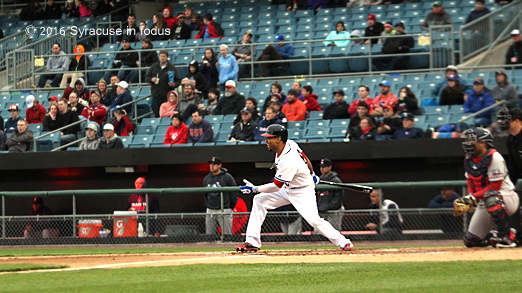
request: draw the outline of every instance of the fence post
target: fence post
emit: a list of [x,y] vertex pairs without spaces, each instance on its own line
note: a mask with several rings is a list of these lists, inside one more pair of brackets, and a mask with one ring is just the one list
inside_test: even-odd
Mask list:
[[224,241],[225,227],[224,210],[224,199],[223,192],[220,192],[221,210],[221,218],[222,222],[221,227],[221,239],[222,243]]
[[2,238],[5,239],[5,208],[5,197],[6,196],[2,195]]
[[383,223],[382,225],[384,215],[383,214],[383,208],[382,206],[383,202],[382,189],[380,189],[378,190],[379,198],[379,234],[383,235]]
[[71,236],[75,237],[77,235],[76,218],[76,198],[74,194],[72,196],[73,214],[73,224],[72,222],[73,230],[73,235]]
[[146,224],[145,231],[146,235],[149,235],[149,196],[147,192],[146,197]]

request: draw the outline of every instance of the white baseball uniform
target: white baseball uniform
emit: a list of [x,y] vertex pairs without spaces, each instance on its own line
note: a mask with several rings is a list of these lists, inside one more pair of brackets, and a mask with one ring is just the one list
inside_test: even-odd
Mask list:
[[273,182],[283,183],[283,187],[278,190],[274,184],[260,186],[258,190],[262,193],[255,195],[246,233],[246,241],[252,245],[257,247],[261,247],[261,241],[260,237],[262,224],[266,217],[267,211],[291,203],[308,223],[331,241],[335,245],[342,248],[350,242],[328,222],[319,216],[317,206],[315,192],[315,185],[306,161],[306,157],[297,144],[293,140],[288,140],[280,155],[276,155],[275,162],[276,174]]

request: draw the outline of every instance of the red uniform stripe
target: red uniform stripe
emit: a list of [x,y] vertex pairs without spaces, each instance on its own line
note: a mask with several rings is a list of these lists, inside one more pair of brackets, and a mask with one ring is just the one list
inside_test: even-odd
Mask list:
[[490,213],[496,211],[500,209],[502,209],[501,205],[498,205],[491,207],[486,210]]
[[274,183],[277,187],[282,188],[284,184],[284,182],[279,181],[276,179],[274,179]]

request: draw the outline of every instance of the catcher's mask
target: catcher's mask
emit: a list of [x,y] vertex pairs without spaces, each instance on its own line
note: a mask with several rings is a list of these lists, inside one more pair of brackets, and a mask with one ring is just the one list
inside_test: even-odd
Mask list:
[[461,136],[465,140],[462,143],[465,154],[473,154],[475,150],[475,141],[484,141],[488,145],[493,148],[494,147],[493,142],[493,136],[488,130],[483,128],[478,127],[474,129],[469,129],[463,132]]
[[499,110],[497,116],[499,127],[502,131],[506,131],[509,130],[509,121],[513,121],[517,119],[522,119],[522,111],[518,108],[510,108],[504,107]]

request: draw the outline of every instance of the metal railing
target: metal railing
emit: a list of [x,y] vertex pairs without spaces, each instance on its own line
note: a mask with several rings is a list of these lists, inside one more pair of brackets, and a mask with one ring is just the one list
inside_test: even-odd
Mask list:
[[[500,107],[508,103],[508,101],[507,100],[503,100],[499,102],[489,106],[481,110],[474,113],[471,113],[470,115],[463,118],[458,121],[457,120],[457,124],[460,124],[466,121],[467,120],[474,118],[481,114],[489,111],[495,108]],[[493,122],[492,120],[491,123]]]
[[[519,29],[522,24],[522,1],[518,0],[489,13],[482,17],[467,24],[463,24],[459,29],[460,55],[460,62],[464,62],[482,52],[490,50],[500,42],[509,38],[510,31],[514,29]],[[482,58],[475,63],[480,65]]]
[[[88,123],[88,120],[84,119],[80,119],[80,120],[67,125],[59,128],[55,130],[44,133],[37,137],[33,137],[33,151],[36,152],[38,151],[37,142],[37,140],[50,136],[57,133],[60,133],[61,131],[73,126]],[[72,142],[57,149],[61,149],[70,145],[72,145],[82,140],[80,139],[79,139]]]
[[[249,212],[241,212],[229,214],[223,209],[223,192],[239,192],[239,187],[190,187],[188,188],[149,188],[145,189],[91,190],[36,191],[26,192],[0,191],[2,202],[1,226],[2,230],[0,244],[31,244],[68,243],[72,244],[91,243],[145,243],[211,241],[243,241]],[[381,209],[367,210],[342,210],[321,214],[352,240],[426,239],[459,239],[466,230],[469,215],[465,215],[462,219],[455,219],[451,214],[453,209],[430,209],[426,208],[387,210]],[[136,215],[121,216],[110,214],[81,215],[77,213],[77,202],[84,196],[106,196],[143,195],[148,204],[150,195],[168,196],[169,199],[182,201],[186,194],[221,192],[221,208],[214,214],[200,213],[152,213],[147,206],[145,211]],[[270,211],[264,223],[262,232],[264,241],[325,241],[325,239],[310,226],[295,212],[276,212]],[[20,203],[19,199],[29,197],[68,197],[72,199],[72,212],[68,215],[42,216],[6,216],[6,200]],[[361,183],[375,188],[400,189],[406,191],[410,189],[446,186],[466,187],[466,180],[453,181]],[[386,215],[392,219],[404,219],[397,229],[389,229],[382,227],[376,231],[366,228],[367,223],[379,221],[380,226]],[[219,225],[226,229],[226,218],[232,225],[232,232],[218,234],[214,221],[221,221]],[[125,237],[115,236],[117,229],[121,229],[122,220],[128,221],[132,224],[126,227]],[[101,234],[92,226],[87,227],[81,223],[93,223],[93,219],[104,228]],[[315,190],[342,190],[342,188],[325,185],[318,185]],[[29,224],[37,228],[38,236],[27,232]],[[294,234],[287,231],[288,225],[292,225],[295,229]],[[140,223],[143,227],[143,235],[138,234]]]

